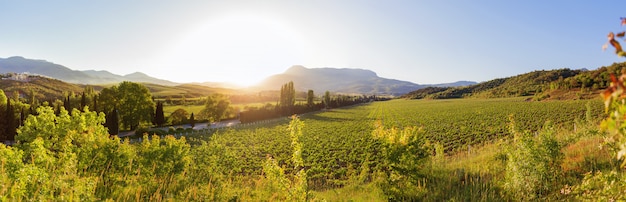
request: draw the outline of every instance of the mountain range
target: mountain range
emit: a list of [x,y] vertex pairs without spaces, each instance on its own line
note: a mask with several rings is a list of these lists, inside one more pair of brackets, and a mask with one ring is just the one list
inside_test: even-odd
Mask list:
[[136,82],[151,83],[169,86],[180,85],[177,83],[152,77],[149,76],[143,73],[137,72],[123,76],[114,74],[107,71],[99,71],[91,70],[83,71],[73,70],[65,66],[42,60],[27,59],[19,56],[15,56],[4,59],[0,57],[0,73],[26,73],[45,76],[61,80],[69,83],[82,84],[107,84],[118,83],[124,81],[131,81]]
[[349,94],[363,94],[392,95],[397,96],[419,89],[431,86],[462,86],[474,84],[476,82],[461,81],[453,83],[429,85],[421,85],[410,82],[379,77],[376,73],[370,70],[360,69],[338,68],[307,68],[299,65],[295,65],[286,70],[284,73],[271,76],[267,78],[254,87],[259,90],[272,90],[290,81],[294,81],[294,85],[297,91],[306,91],[310,89],[320,93],[326,91]]
[[[370,70],[360,69],[336,68],[308,68],[298,65],[288,68],[284,73],[274,75],[267,78],[257,85],[249,88],[249,90],[265,91],[268,90],[279,90],[282,85],[292,80],[297,91],[306,91],[310,89],[318,93],[329,91],[335,93],[355,94],[400,95],[408,93],[412,91],[431,86],[446,87],[465,86],[475,84],[475,82],[465,81],[443,84],[421,85],[410,82],[384,78],[380,77],[374,72]],[[101,71],[89,70],[83,71],[73,70],[65,66],[42,60],[34,60],[18,56],[14,56],[6,59],[0,58],[0,73],[26,73],[45,76],[71,83],[80,84],[111,84],[126,81],[157,84],[167,86],[177,86],[182,84],[152,77],[140,72],[124,75],[119,75],[106,71]],[[226,83],[206,82],[195,84],[213,87],[218,87],[237,88]]]

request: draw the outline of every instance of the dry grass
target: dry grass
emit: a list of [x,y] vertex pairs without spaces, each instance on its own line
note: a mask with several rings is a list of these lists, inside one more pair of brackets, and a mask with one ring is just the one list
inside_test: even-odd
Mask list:
[[585,137],[566,146],[563,151],[565,158],[561,166],[564,172],[570,172],[582,174],[594,170],[602,169],[605,165],[609,165],[613,159],[611,153],[608,149],[608,147],[604,145],[604,138],[600,136],[593,136],[591,137]]

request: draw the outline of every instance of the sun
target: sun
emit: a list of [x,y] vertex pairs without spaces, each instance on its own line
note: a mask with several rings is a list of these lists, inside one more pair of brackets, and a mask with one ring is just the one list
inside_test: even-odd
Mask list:
[[[298,34],[279,21],[261,16],[240,14],[242,15],[230,15],[210,20],[185,35],[175,46],[168,55],[168,65],[180,70],[184,69],[189,70],[183,75],[176,75],[195,81],[227,82],[243,86],[250,86],[260,81],[267,76],[281,72],[292,65],[299,64],[305,54],[306,44]],[[196,72],[189,75],[189,71]],[[177,72],[170,73],[175,75]]]

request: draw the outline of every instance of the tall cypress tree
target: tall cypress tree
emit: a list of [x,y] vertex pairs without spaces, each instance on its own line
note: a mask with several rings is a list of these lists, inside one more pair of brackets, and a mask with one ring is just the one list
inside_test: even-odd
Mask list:
[[165,121],[163,107],[163,103],[160,101],[158,101],[156,107],[154,118],[154,124],[158,126],[160,126],[164,125]]
[[22,126],[24,123],[26,116],[26,115],[23,108],[22,109],[20,113],[19,126]]
[[293,107],[295,104],[295,90],[294,86],[293,81],[289,81],[291,82],[285,84],[281,87],[280,98],[280,104],[279,102],[280,107],[285,114],[291,114],[292,112]]
[[195,120],[194,113],[192,112],[189,119],[191,126],[191,128],[194,128],[195,126]]
[[86,105],[87,105],[86,102],[86,96],[84,91],[81,96],[80,110],[83,111]]
[[313,107],[314,103],[314,91],[312,90],[308,90],[307,95],[307,105],[309,108]]
[[324,97],[324,102],[325,106],[327,109],[330,108],[330,100],[331,102],[330,93],[329,91],[326,91]]
[[[5,106],[6,108],[6,104],[2,103],[4,104],[0,104],[0,142],[2,142],[8,139],[7,134],[5,134],[5,133],[7,126],[7,121],[5,113],[6,113]],[[8,100],[7,98],[6,100]]]
[[92,110],[96,112],[98,111],[97,99],[98,97],[97,95],[93,95],[93,108]]
[[119,119],[117,111],[117,109],[113,109],[111,113],[107,114],[105,118],[106,118],[105,127],[107,127],[110,135],[115,135],[119,134]]
[[70,106],[71,108],[70,100],[70,96],[68,95],[64,102],[64,106],[65,110],[69,111],[67,112],[71,111]]
[[4,139],[6,140],[13,141],[16,134],[16,130],[18,126],[17,123],[14,110],[11,104],[11,100],[7,98],[7,104],[5,112],[4,117],[5,122],[3,130]]

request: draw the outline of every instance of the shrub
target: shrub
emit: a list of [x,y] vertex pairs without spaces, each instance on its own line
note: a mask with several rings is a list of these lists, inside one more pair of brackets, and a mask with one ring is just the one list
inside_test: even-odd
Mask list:
[[513,131],[515,136],[513,145],[508,152],[507,156],[506,173],[504,187],[513,198],[517,198],[523,200],[532,200],[548,195],[555,186],[561,176],[561,171],[560,166],[563,159],[563,155],[560,150],[562,146],[554,137],[555,129],[548,121],[537,135],[535,135],[528,131],[521,133]]

